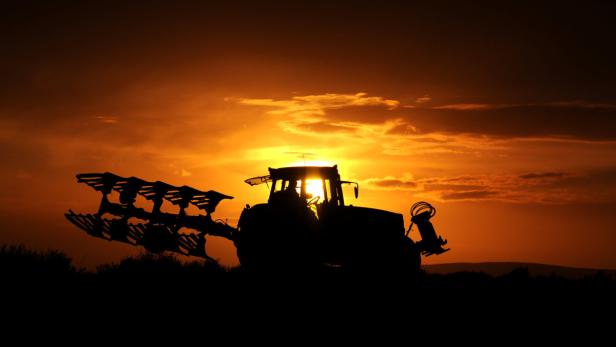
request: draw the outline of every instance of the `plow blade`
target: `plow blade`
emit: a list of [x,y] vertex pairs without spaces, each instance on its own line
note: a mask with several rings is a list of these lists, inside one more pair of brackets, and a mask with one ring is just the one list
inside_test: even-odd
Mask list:
[[[211,215],[222,200],[234,198],[212,190],[204,192],[188,186],[176,187],[160,181],[150,182],[134,177],[127,178],[106,172],[80,174],[76,175],[78,183],[84,183],[102,194],[98,212],[89,214],[79,214],[70,210],[64,215],[70,222],[90,235],[102,239],[121,242],[142,247],[151,252],[157,253],[168,251],[209,259],[205,249],[206,235],[218,236],[234,241],[238,230],[221,221],[214,221]],[[153,202],[153,207],[150,211],[134,206],[138,196]],[[161,212],[161,207],[166,202],[179,208],[178,213]],[[188,215],[184,209],[192,205],[205,213],[197,215]],[[112,192],[117,192],[119,196],[116,203],[109,200],[109,196]]]

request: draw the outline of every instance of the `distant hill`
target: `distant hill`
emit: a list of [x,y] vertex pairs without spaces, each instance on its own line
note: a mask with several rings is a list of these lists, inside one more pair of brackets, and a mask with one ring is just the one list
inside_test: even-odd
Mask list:
[[480,263],[449,263],[424,265],[423,268],[427,273],[446,274],[461,272],[479,272],[495,276],[510,274],[513,270],[523,268],[528,269],[530,276],[547,276],[554,275],[572,279],[579,279],[596,275],[597,273],[602,272],[616,279],[616,270],[607,270],[584,268],[578,268],[534,263],[512,262],[484,262]]

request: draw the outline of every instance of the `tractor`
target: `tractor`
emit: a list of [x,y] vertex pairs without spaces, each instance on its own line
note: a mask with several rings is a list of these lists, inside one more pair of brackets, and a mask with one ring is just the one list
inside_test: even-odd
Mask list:
[[[299,270],[326,267],[356,270],[379,269],[404,269],[414,271],[419,270],[422,255],[440,254],[449,250],[443,247],[448,242],[437,234],[430,220],[437,210],[427,202],[418,202],[411,207],[411,224],[405,231],[403,214],[345,204],[343,185],[352,185],[355,198],[359,195],[359,183],[341,180],[337,166],[298,166],[294,167],[269,168],[269,175],[250,178],[244,181],[251,186],[265,184],[270,189],[268,202],[244,207],[236,228],[220,220],[214,220],[211,215],[221,201],[233,197],[214,191],[202,191],[186,186],[176,187],[160,181],[150,182],[134,177],[127,178],[110,173],[89,173],[76,175],[78,182],[87,184],[102,194],[99,210],[91,214],[78,214],[70,210],[65,215],[69,221],[92,236],[112,241],[118,241],[144,247],[148,251],[155,253],[167,251],[209,259],[206,249],[206,235],[222,237],[234,242],[241,267],[250,271],[284,268]],[[148,210],[135,206],[138,195],[152,202],[152,207]],[[161,208],[164,202],[179,207],[178,213],[164,212]],[[414,241],[409,237],[412,226],[416,225],[422,240]],[[189,215],[186,211],[189,205],[195,206],[205,214]],[[111,195],[118,195],[115,202],[110,201]]]

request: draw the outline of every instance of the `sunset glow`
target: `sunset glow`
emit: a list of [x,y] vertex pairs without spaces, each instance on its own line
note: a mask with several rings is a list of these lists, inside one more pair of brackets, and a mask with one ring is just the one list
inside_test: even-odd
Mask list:
[[315,198],[319,197],[319,200],[321,203],[324,199],[323,186],[323,182],[320,180],[307,180],[306,183],[306,191],[310,198]]
[[[131,2],[117,6],[87,2],[50,5],[52,15],[17,6],[3,10],[1,35],[5,43],[0,65],[4,83],[0,91],[0,176],[0,235],[1,243],[24,243],[40,249],[55,248],[69,253],[78,265],[90,267],[140,252],[128,246],[93,239],[73,227],[62,217],[65,210],[97,211],[100,195],[75,181],[76,172],[106,172],[216,191],[235,197],[220,203],[213,216],[235,226],[243,207],[268,201],[268,186],[248,186],[243,180],[268,173],[268,167],[337,165],[343,180],[359,182],[360,196],[355,200],[352,186],[344,186],[346,203],[401,213],[409,226],[409,208],[415,201],[428,200],[439,210],[433,224],[449,241],[452,251],[425,262],[523,261],[586,267],[616,268],[616,213],[616,84],[613,11],[564,4],[558,12],[550,6],[504,10],[495,5],[436,6],[392,2],[386,5],[366,2],[323,2],[288,5],[256,2],[243,5],[159,3],[144,7]],[[212,236],[210,252],[225,265],[238,264],[232,243]],[[324,200],[322,181],[309,180],[305,191]]]

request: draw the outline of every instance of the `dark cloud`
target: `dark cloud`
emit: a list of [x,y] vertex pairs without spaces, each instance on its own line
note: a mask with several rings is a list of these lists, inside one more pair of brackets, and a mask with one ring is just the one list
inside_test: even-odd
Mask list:
[[384,122],[393,119],[401,119],[405,122],[389,130],[387,134],[400,136],[429,134],[434,132],[450,134],[463,134],[509,138],[532,137],[553,137],[603,141],[616,139],[616,104],[599,104],[577,101],[553,103],[516,105],[512,104],[458,104],[446,105],[434,108],[419,107],[415,108],[399,108],[392,110],[375,107],[359,107],[338,109],[327,112],[328,119],[333,122],[342,121],[350,121],[366,123]]
[[370,178],[362,182],[366,184],[370,187],[378,189],[389,189],[410,190],[415,190],[418,186],[416,182],[409,178],[393,178],[387,177],[385,178]]
[[475,190],[471,191],[465,191],[449,193],[445,193],[440,197],[444,200],[484,200],[482,199],[497,197],[499,194],[499,192],[486,190]]
[[519,177],[523,179],[535,179],[554,178],[561,178],[566,174],[562,172],[541,172],[539,173],[529,173],[520,175]]
[[413,188],[417,187],[417,183],[399,180],[393,179],[382,179],[384,180],[376,181],[371,182],[376,185],[381,187],[392,188]]
[[419,136],[440,133],[454,135],[463,134],[467,135],[509,138],[546,137],[603,141],[616,139],[616,104],[579,101],[549,102],[537,104],[453,104],[434,107],[417,107],[411,108],[399,107],[389,108],[384,105],[360,106],[345,105],[334,109],[323,109],[325,119],[318,123],[306,124],[305,130],[315,132],[336,132],[342,130],[339,123],[350,122],[357,124],[380,124],[395,120],[400,123],[388,130],[385,134],[397,136],[413,135],[417,142],[443,142],[443,140]]
[[[388,135],[414,135],[415,133],[415,128],[409,124],[401,124],[392,128],[385,133]],[[439,142],[439,140],[431,138],[416,138],[417,143],[418,142]]]
[[530,105],[495,107],[463,110],[459,109],[416,109],[410,110],[406,118],[409,123],[415,126],[419,133],[440,132],[512,137],[539,137],[552,136],[569,137],[596,140],[611,140],[616,139],[616,107],[605,105],[601,107],[581,107],[575,104],[564,104],[560,105]]
[[480,190],[486,187],[482,185],[476,184],[458,184],[436,183],[437,184],[424,183],[424,191],[473,191]]
[[616,196],[616,168],[612,167],[606,167],[606,168],[590,170],[586,172],[573,175],[568,175],[552,182],[548,182],[549,187],[554,189],[585,190],[588,196],[595,196],[599,195],[607,197],[613,201]]
[[616,168],[603,168],[605,169],[574,173],[554,172],[535,172],[519,175],[473,175],[450,177],[445,176],[420,178],[404,177],[371,178],[363,181],[369,189],[386,189],[410,191],[414,194],[427,199],[437,199],[451,201],[461,200],[478,201],[494,201],[510,203],[541,204],[603,204],[616,202]]

